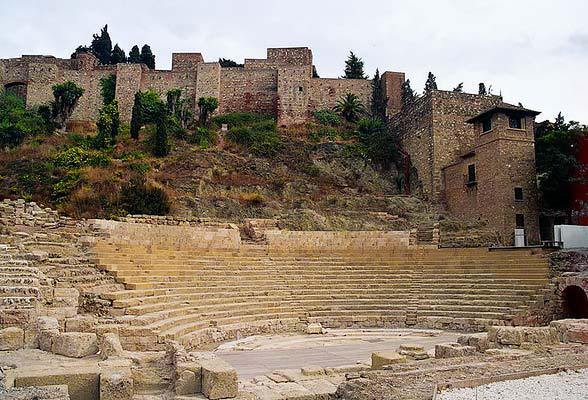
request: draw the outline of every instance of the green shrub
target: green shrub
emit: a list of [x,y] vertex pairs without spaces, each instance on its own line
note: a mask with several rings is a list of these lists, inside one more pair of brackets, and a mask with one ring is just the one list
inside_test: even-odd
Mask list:
[[147,154],[139,150],[130,150],[132,151],[121,153],[118,157],[119,159],[123,161],[139,160],[147,158]]
[[211,120],[214,124],[218,125],[227,124],[231,127],[246,125],[270,119],[273,118],[257,114],[247,113],[242,113],[230,113],[217,116],[213,117]]
[[16,95],[9,93],[2,93],[0,96],[0,148],[12,148],[21,144],[27,136],[43,133],[50,133],[52,130],[38,110],[26,108],[24,100]]
[[111,103],[115,100],[116,86],[116,76],[113,74],[108,75],[108,76],[101,78],[99,83],[101,95],[102,95],[104,105],[107,105]]
[[319,123],[330,126],[337,126],[341,125],[342,121],[338,114],[334,110],[328,109],[320,109],[322,110],[317,110],[313,112],[313,116]]
[[54,159],[55,166],[68,169],[77,169],[90,166],[99,167],[109,166],[110,162],[110,158],[102,152],[94,150],[90,150],[77,146],[75,147],[71,147],[57,154]]
[[191,142],[197,144],[202,148],[207,148],[216,142],[217,136],[216,131],[210,128],[204,127],[198,127],[191,138]]
[[165,191],[160,188],[148,186],[144,178],[133,178],[121,188],[120,202],[122,206],[128,213],[133,214],[164,215],[170,212],[170,201]]
[[52,197],[56,200],[61,200],[68,196],[79,184],[83,175],[78,171],[74,171],[67,174],[56,183],[52,187]]
[[339,134],[335,128],[327,126],[321,126],[314,130],[309,134],[309,139],[315,142],[319,142],[325,138],[331,141],[335,140]]
[[128,165],[130,169],[139,173],[142,175],[146,174],[151,168],[150,164],[146,162],[135,162]]
[[227,136],[228,139],[236,143],[246,146],[254,154],[262,156],[273,156],[278,152],[282,145],[280,138],[275,131],[276,127],[274,121],[263,121],[249,126],[239,126],[230,130]]
[[97,128],[98,132],[94,141],[94,146],[99,149],[103,149],[115,144],[120,125],[120,119],[117,100],[113,100],[113,101],[104,106],[100,109],[99,116],[97,123]]

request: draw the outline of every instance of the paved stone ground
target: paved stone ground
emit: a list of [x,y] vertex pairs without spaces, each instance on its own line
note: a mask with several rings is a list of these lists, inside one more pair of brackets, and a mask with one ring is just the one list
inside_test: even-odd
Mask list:
[[222,345],[216,350],[216,354],[236,368],[240,378],[245,379],[266,374],[279,369],[292,369],[315,365],[323,367],[333,367],[354,364],[358,362],[370,364],[372,352],[380,350],[396,350],[401,344],[412,343],[420,345],[432,354],[435,344],[447,342],[455,342],[460,334],[449,332],[430,330],[386,329],[353,329],[339,330],[329,329],[325,335],[288,335],[256,336]]

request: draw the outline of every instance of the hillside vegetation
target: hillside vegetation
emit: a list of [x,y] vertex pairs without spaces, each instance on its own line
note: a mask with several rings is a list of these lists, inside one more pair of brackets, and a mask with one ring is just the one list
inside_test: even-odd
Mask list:
[[[139,140],[131,139],[128,126],[121,126],[114,146],[96,149],[95,138],[68,132],[27,135],[18,146],[11,146],[0,153],[0,197],[23,198],[54,207],[70,216],[87,218],[124,216],[129,213],[165,214],[206,217],[239,222],[246,218],[278,218],[283,228],[298,229],[401,229],[431,219],[426,205],[416,198],[399,195],[400,179],[394,164],[384,165],[373,162],[367,149],[358,138],[357,125],[328,119],[336,117],[328,113],[318,114],[315,122],[279,130],[272,118],[250,114],[232,114],[214,117],[209,127],[181,131],[168,139],[170,151],[166,157],[156,157],[151,154],[154,125],[142,127]],[[228,132],[220,132],[221,124],[228,124]]]

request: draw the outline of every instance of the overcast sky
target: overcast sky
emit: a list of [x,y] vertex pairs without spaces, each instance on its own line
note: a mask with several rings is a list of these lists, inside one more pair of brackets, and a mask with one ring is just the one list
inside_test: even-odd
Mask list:
[[492,86],[494,94],[502,93],[506,101],[543,111],[538,120],[551,119],[561,110],[567,118],[588,123],[588,0],[411,0],[313,1],[219,0],[193,1],[157,0],[127,1],[3,0],[0,18],[0,58],[18,57],[22,54],[44,54],[67,58],[79,44],[90,44],[92,35],[107,23],[113,44],[117,42],[127,52],[133,44],[150,44],[155,54],[158,69],[170,68],[172,51],[202,52],[206,61],[214,61],[220,57],[231,58],[239,62],[246,58],[264,58],[266,47],[308,46],[313,50],[314,62],[321,77],[336,77],[342,74],[344,61],[350,49],[363,58],[367,72],[372,76],[375,69],[405,72],[416,90],[421,91],[429,70],[436,75],[439,88],[449,90],[463,81],[466,92],[477,92],[478,83],[483,81]]

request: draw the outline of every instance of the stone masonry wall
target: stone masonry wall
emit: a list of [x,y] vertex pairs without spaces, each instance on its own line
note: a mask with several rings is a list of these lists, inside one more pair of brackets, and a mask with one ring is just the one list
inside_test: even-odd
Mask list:
[[249,112],[267,115],[277,115],[277,71],[270,69],[247,69],[246,68],[221,68],[220,107],[219,113],[222,114],[230,112]]
[[268,242],[269,252],[319,251],[347,251],[352,252],[376,250],[392,250],[395,248],[407,248],[409,244],[410,231],[347,231],[343,232],[335,231],[294,231],[270,230],[264,232]]
[[310,80],[308,107],[308,117],[315,110],[334,107],[338,101],[348,93],[352,93],[357,95],[362,103],[367,107],[369,107],[372,91],[371,80],[357,79],[337,79],[315,78]]
[[[516,226],[516,214],[524,214],[527,241],[531,244],[539,243],[538,211],[533,136],[533,118],[528,118],[526,124],[527,130],[509,129],[507,117],[499,114],[494,117],[493,122],[494,129],[478,138],[478,144],[472,148],[468,155],[443,170],[444,200],[447,209],[451,214],[468,219],[483,219],[500,232],[501,243],[511,245],[514,241],[514,230]],[[476,169],[476,183],[467,185],[467,170],[469,164],[474,164]],[[516,201],[514,195],[514,187],[523,188],[523,201]]]
[[411,107],[407,107],[400,113],[391,118],[391,128],[399,132],[401,136],[403,149],[410,154],[410,159],[412,166],[416,169],[418,184],[411,182],[411,186],[415,186],[420,187],[418,191],[427,199],[432,197],[433,193],[434,161],[433,157],[434,151],[433,144],[432,117],[432,98],[430,95],[418,99]]
[[[28,106],[45,103],[52,100],[51,85],[70,80],[84,88],[85,92],[67,126],[83,126],[85,130],[89,130],[83,123],[88,122],[93,126],[102,103],[99,80],[113,73],[117,78],[116,96],[122,123],[130,122],[135,93],[140,90],[154,89],[163,99],[168,90],[178,88],[193,105],[196,117],[198,115],[197,98],[211,96],[220,99],[218,113],[241,112],[251,112],[276,116],[281,125],[307,122],[315,109],[332,107],[342,97],[349,92],[357,94],[364,104],[368,107],[371,91],[371,82],[367,80],[327,79],[312,79],[313,56],[311,49],[304,47],[290,48],[268,48],[266,59],[246,59],[243,68],[221,68],[217,62],[205,63],[201,53],[172,53],[172,70],[149,70],[146,66],[137,64],[119,64],[115,66],[99,66],[95,57],[89,54],[81,54],[75,59],[60,59],[49,56],[26,56],[16,59],[0,60],[0,90],[15,84],[15,93],[26,93]],[[396,109],[404,76],[400,73],[388,73],[387,90]]]
[[164,225],[149,223],[132,223],[107,220],[90,220],[92,226],[108,236],[108,241],[112,243],[121,243],[138,246],[151,246],[178,249],[204,249],[227,250],[239,250],[241,243],[240,234],[238,228],[206,227],[195,227],[188,225]]

